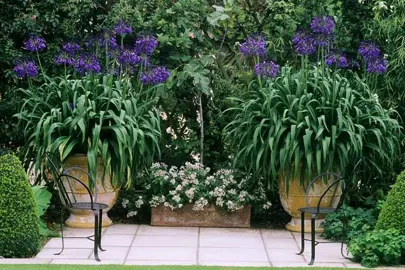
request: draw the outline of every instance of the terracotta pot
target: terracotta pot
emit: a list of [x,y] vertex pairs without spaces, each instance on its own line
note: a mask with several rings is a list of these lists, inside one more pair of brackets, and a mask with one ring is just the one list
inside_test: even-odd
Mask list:
[[[112,222],[107,213],[115,203],[118,196],[119,190],[112,187],[110,183],[110,179],[108,175],[105,175],[104,186],[101,181],[103,168],[102,159],[98,160],[96,185],[98,193],[97,202],[107,204],[109,207],[103,210],[102,225],[104,227],[110,226]],[[94,216],[93,211],[85,210],[78,210],[70,210],[70,215],[65,223],[67,227],[84,228],[94,228]],[[74,167],[78,167],[88,172],[88,164],[87,155],[73,155],[66,160],[65,164],[65,168]],[[65,185],[68,193],[74,193],[77,200],[82,201],[89,202],[89,198],[88,193],[83,186],[79,184],[75,184],[71,189],[68,185]],[[79,170],[69,170],[68,174],[73,176],[84,182],[89,187],[88,177],[87,174]]]
[[196,211],[192,210],[193,204],[186,204],[181,209],[173,211],[168,207],[161,205],[152,208],[151,225],[160,226],[169,226],[192,227],[250,227],[251,207],[250,205],[240,210],[230,212],[219,209],[214,206],[206,206],[203,211]]
[[[278,180],[280,199],[284,209],[292,218],[290,222],[286,225],[286,229],[297,232],[301,232],[301,213],[297,210],[300,208],[306,207],[306,187],[303,187],[300,182],[300,176],[294,177],[291,175],[288,179],[282,175]],[[322,195],[334,179],[329,179],[326,181],[317,181],[313,186],[309,195],[309,203],[311,207],[316,207]],[[331,200],[334,200],[332,205],[336,207],[342,194],[340,187],[334,197],[332,191],[329,191],[324,197],[321,204],[321,207],[329,207]],[[325,215],[318,215],[315,224],[316,232],[323,232],[323,228],[319,225],[324,221]],[[310,223],[311,215],[305,215],[305,232],[311,232]],[[287,196],[287,190],[286,181],[289,181],[289,191]],[[305,180],[306,186],[310,182]]]

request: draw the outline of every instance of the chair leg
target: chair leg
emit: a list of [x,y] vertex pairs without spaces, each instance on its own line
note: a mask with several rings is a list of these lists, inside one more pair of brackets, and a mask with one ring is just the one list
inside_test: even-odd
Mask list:
[[53,254],[56,255],[60,255],[64,250],[64,241],[63,226],[64,220],[63,218],[64,208],[62,208],[60,214],[61,217],[60,220],[61,218],[60,223],[61,221],[60,226],[61,232],[62,244],[62,248],[60,252],[58,253]]
[[94,249],[94,254],[96,261],[100,261],[100,259],[98,255],[98,248],[99,234],[99,227],[98,229],[99,221],[98,213],[95,209],[94,211],[95,219],[95,224],[94,228],[95,228],[94,234],[95,232]]
[[315,258],[315,225],[315,220],[317,215],[316,214],[312,214],[311,221],[311,260],[309,264],[309,265],[313,265]]
[[305,249],[305,213],[303,212],[301,212],[301,249],[299,253],[296,254],[299,255],[303,254],[303,253]]
[[106,250],[102,248],[101,243],[102,236],[101,238],[102,232],[102,220],[103,212],[101,208],[99,211],[99,223],[98,225],[99,229],[98,227],[99,237],[98,248],[102,251],[106,251]]

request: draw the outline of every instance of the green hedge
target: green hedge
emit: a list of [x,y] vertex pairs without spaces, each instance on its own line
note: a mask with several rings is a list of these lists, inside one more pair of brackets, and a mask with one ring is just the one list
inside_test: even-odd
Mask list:
[[396,229],[401,232],[402,235],[405,235],[405,171],[403,171],[397,178],[396,182],[390,191],[389,190],[388,196],[382,207],[377,223],[376,228],[377,230],[381,229],[385,230],[390,229]]
[[23,257],[31,257],[37,254],[40,248],[41,237],[39,231],[39,221],[36,213],[35,204],[32,191],[27,176],[19,159],[12,154],[0,156],[0,255],[7,258],[14,257],[20,258]]

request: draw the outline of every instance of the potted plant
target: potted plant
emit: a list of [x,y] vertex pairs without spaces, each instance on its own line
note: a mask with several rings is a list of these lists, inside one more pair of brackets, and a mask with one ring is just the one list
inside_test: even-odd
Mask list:
[[151,224],[158,226],[238,227],[250,227],[251,206],[264,210],[269,209],[271,205],[267,198],[263,185],[251,186],[250,175],[228,169],[222,169],[210,174],[210,168],[204,166],[200,163],[194,163],[186,162],[184,166],[178,167],[174,166],[170,167],[163,163],[154,163],[148,171],[143,176],[145,194],[139,195],[132,194],[129,198],[123,198],[122,205],[128,212],[127,216],[131,217],[138,214],[139,209],[149,205],[152,209]]
[[[119,188],[130,186],[135,177],[137,171],[149,166],[154,156],[159,153],[160,124],[159,115],[155,107],[156,100],[155,87],[168,79],[169,73],[164,67],[152,66],[150,57],[157,45],[157,39],[151,35],[138,35],[134,47],[127,49],[123,43],[125,36],[132,32],[132,27],[120,21],[112,31],[106,31],[100,36],[86,40],[84,46],[70,42],[63,44],[61,51],[55,57],[55,63],[61,67],[62,76],[48,76],[42,72],[42,80],[33,81],[38,74],[36,63],[31,60],[22,61],[13,69],[20,78],[28,77],[29,89],[21,89],[25,95],[24,104],[18,114],[19,124],[23,128],[26,142],[22,152],[27,163],[33,162],[37,171],[43,171],[45,165],[44,158],[46,152],[57,153],[67,167],[78,166],[88,172],[97,183],[99,201],[112,206],[116,199]],[[81,212],[70,216],[66,225],[85,227],[93,226],[91,215]],[[42,69],[38,52],[46,48],[45,39],[33,35],[25,44],[26,49],[37,53],[39,67]],[[85,173],[75,172],[80,179],[87,181]],[[107,226],[112,223],[105,214],[103,224]],[[116,35],[121,35],[121,46],[117,45]],[[79,194],[84,191],[76,190]]]
[[[253,89],[246,99],[233,99],[236,105],[227,112],[233,112],[234,120],[229,123],[224,131],[231,148],[236,149],[235,162],[266,180],[269,187],[273,188],[278,186],[282,203],[286,211],[292,216],[292,221],[285,227],[294,231],[300,231],[299,213],[298,208],[305,207],[305,188],[312,177],[327,172],[344,173],[347,166],[355,160],[362,158],[364,164],[367,168],[379,170],[380,166],[390,163],[398,148],[401,128],[393,116],[394,110],[387,110],[383,108],[376,95],[372,93],[365,79],[361,79],[355,72],[349,70],[349,60],[340,52],[331,50],[330,24],[334,22],[329,18],[316,18],[312,24],[313,33],[298,32],[294,38],[295,50],[302,58],[301,69],[286,66],[282,68],[279,75],[277,66],[262,62],[256,65],[257,82],[250,85]],[[369,48],[369,55],[374,54],[376,58],[369,57],[366,68],[369,73],[380,73],[386,69],[386,63],[380,54],[371,53]],[[309,64],[310,55],[315,54],[317,47],[320,51],[318,64],[313,65]],[[325,183],[314,189],[316,198],[325,191],[329,179],[325,179]],[[329,28],[320,34],[319,19]],[[369,74],[368,78],[374,79],[375,74]],[[319,199],[313,199],[312,203],[317,203]]]

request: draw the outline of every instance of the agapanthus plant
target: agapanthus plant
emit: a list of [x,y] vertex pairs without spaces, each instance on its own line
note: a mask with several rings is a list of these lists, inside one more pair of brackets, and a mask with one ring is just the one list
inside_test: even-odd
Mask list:
[[155,36],[151,34],[141,34],[136,40],[135,42],[134,49],[137,54],[147,56],[153,54],[153,53],[156,48],[158,44],[157,40]]
[[271,61],[264,61],[260,63],[256,64],[254,71],[254,72],[257,76],[261,76],[265,78],[276,78],[279,73],[279,69],[281,68],[277,64],[270,60]]
[[18,61],[17,65],[15,66],[13,70],[18,78],[25,78],[36,77],[38,74],[38,69],[34,61],[30,60],[20,60],[22,61]]
[[[263,61],[255,65],[253,72],[257,76],[258,84],[248,83],[248,87],[254,86],[254,91],[249,91],[245,99],[231,98],[236,103],[234,107],[225,111],[232,114],[233,120],[224,129],[225,138],[230,144],[230,148],[235,149],[235,164],[269,181],[268,186],[275,186],[277,177],[284,172],[296,175],[300,172],[303,183],[316,174],[333,171],[343,171],[354,160],[363,158],[369,169],[380,170],[379,164],[391,165],[391,158],[395,155],[401,130],[400,125],[393,117],[391,110],[385,110],[374,96],[372,90],[375,85],[376,76],[359,72],[359,67],[363,66],[366,73],[381,74],[386,72],[388,63],[384,58],[380,48],[372,42],[362,42],[358,52],[365,64],[360,64],[356,59],[337,47],[334,34],[335,21],[329,17],[317,17],[312,22],[309,30],[298,30],[292,38],[293,49],[301,60],[301,65],[295,64],[281,68],[273,61]],[[242,44],[245,54],[249,53],[247,42]],[[269,78],[266,84],[260,82],[261,78]],[[357,130],[360,125],[362,130]]]
[[131,26],[125,22],[121,20],[114,26],[114,29],[115,33],[122,36],[126,35],[131,34],[133,30]]
[[294,45],[294,50],[297,54],[302,55],[312,55],[316,50],[316,46],[314,38],[312,34],[302,31],[298,31],[294,36],[292,41]]
[[[136,51],[115,46],[115,32],[105,30],[97,39],[93,38],[83,50],[79,43],[65,42],[55,57],[55,64],[64,66],[64,76],[49,77],[44,75],[43,83],[36,81],[36,85],[30,82],[30,89],[21,89],[25,95],[24,105],[18,115],[19,124],[23,129],[26,140],[26,144],[22,151],[27,163],[34,162],[37,172],[41,172],[44,167],[44,157],[46,152],[55,152],[63,161],[75,154],[87,154],[89,162],[89,172],[97,180],[97,165],[91,161],[102,159],[105,171],[114,186],[129,185],[135,178],[136,172],[150,166],[154,157],[159,154],[160,118],[155,106],[157,97],[153,87],[166,82],[171,73],[165,68],[154,64],[152,69],[149,57],[157,45],[156,39],[151,47],[144,46],[146,54],[140,55]],[[22,60],[13,68],[19,78],[34,77],[38,75],[38,69],[32,60]],[[27,43],[28,49],[37,53],[44,49],[45,39],[31,36],[32,40]]]
[[31,52],[42,52],[46,47],[46,43],[45,39],[39,36],[35,35],[31,35],[31,37],[25,42],[24,43],[24,49]]
[[266,53],[266,41],[263,35],[257,34],[249,36],[245,42],[241,43],[240,47],[240,51],[243,55],[248,57],[251,56],[264,56]]
[[81,46],[79,44],[72,42],[68,42],[62,45],[62,50],[67,53],[72,54],[78,53],[81,49]]

